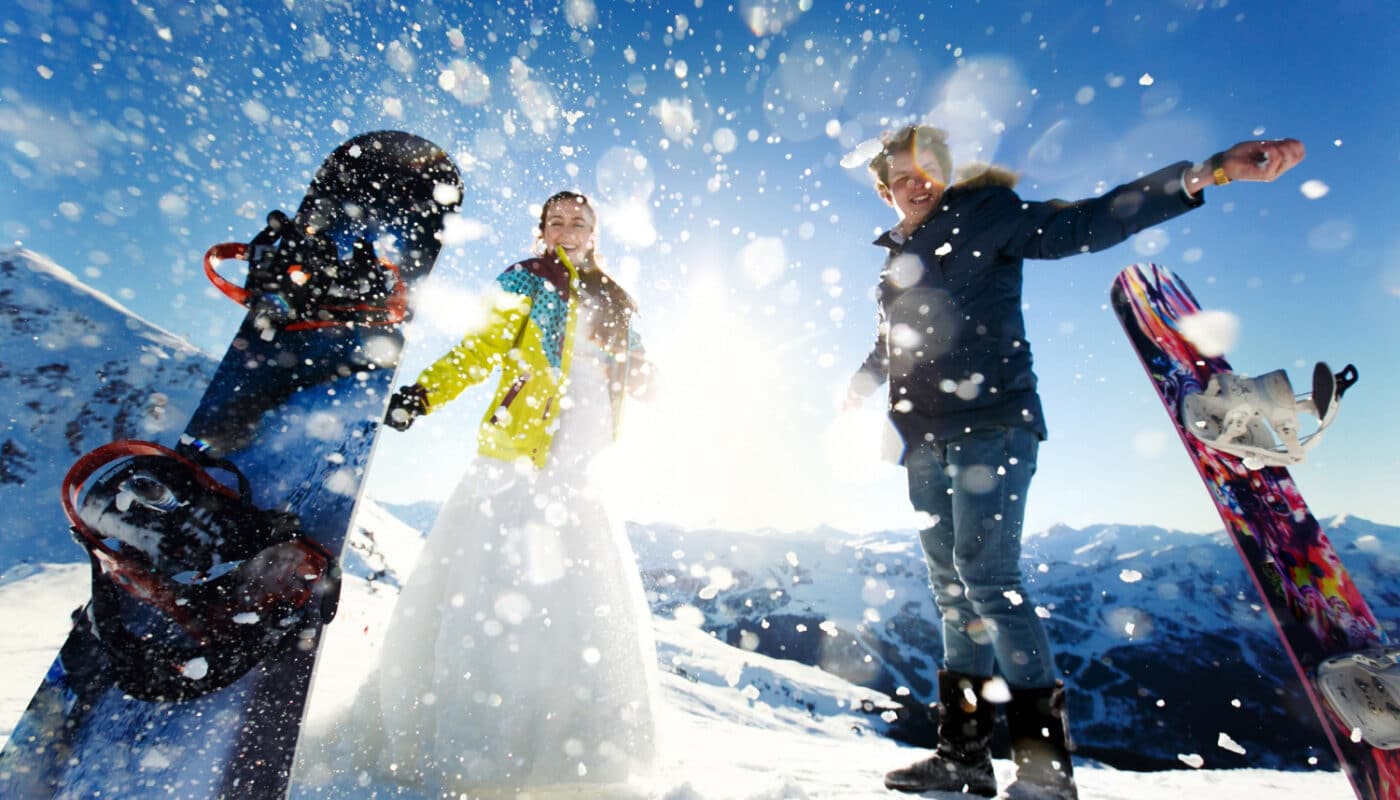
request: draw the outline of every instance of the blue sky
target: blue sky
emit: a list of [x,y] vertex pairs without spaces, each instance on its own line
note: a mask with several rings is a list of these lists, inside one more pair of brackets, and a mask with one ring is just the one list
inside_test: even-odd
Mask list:
[[[468,189],[462,223],[421,296],[404,363],[405,382],[461,335],[462,311],[501,268],[525,255],[538,202],[561,187],[589,192],[602,209],[602,251],[642,306],[641,330],[667,381],[658,403],[629,409],[627,438],[611,460],[619,512],[631,519],[746,527],[871,529],[912,525],[900,472],[877,461],[878,409],[839,417],[835,401],[874,337],[873,285],[882,257],[868,242],[895,217],[844,157],[885,128],[920,119],[952,129],[956,160],[991,160],[1019,170],[1025,198],[1084,197],[1178,159],[1198,160],[1245,137],[1296,136],[1308,146],[1308,160],[1278,182],[1209,189],[1205,207],[1102,254],[1027,265],[1026,314],[1051,431],[1030,496],[1030,528],[1112,521],[1211,531],[1220,523],[1106,304],[1111,277],[1129,262],[1156,259],[1183,274],[1205,306],[1233,313],[1241,329],[1229,359],[1245,373],[1285,367],[1303,383],[1314,360],[1358,364],[1362,377],[1320,450],[1293,474],[1315,511],[1399,521],[1400,437],[1389,413],[1399,384],[1392,348],[1400,331],[1400,236],[1391,220],[1400,169],[1400,122],[1393,86],[1400,19],[1385,3],[1153,2],[832,3],[828,2],[538,3],[514,9],[451,3],[108,4],[25,0],[0,12],[0,240],[44,253],[154,322],[220,354],[242,315],[204,282],[199,258],[210,243],[251,238],[269,208],[294,208],[317,163],[345,137],[380,128],[406,129],[442,144],[462,168]],[[405,433],[384,435],[370,490],[388,500],[443,499],[472,456],[474,427],[490,394],[485,386]]]

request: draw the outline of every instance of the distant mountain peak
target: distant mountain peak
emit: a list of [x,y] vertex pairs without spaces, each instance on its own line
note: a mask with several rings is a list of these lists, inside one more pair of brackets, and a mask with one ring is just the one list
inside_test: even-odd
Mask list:
[[[60,284],[76,295],[106,307],[117,314],[127,328],[144,332],[146,339],[181,353],[206,355],[184,338],[142,317],[111,296],[86,284],[77,275],[38,252],[21,247],[0,250],[0,271],[4,271],[5,283],[9,283],[13,271],[22,267],[47,282]],[[23,303],[26,298],[22,295],[8,301],[11,305]]]

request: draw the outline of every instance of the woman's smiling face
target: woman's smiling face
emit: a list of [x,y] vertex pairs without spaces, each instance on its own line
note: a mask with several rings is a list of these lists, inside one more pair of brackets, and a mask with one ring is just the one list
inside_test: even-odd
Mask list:
[[541,235],[548,252],[553,252],[557,247],[562,247],[571,260],[580,260],[586,257],[591,249],[596,222],[592,209],[585,203],[566,199],[553,202],[546,211]]

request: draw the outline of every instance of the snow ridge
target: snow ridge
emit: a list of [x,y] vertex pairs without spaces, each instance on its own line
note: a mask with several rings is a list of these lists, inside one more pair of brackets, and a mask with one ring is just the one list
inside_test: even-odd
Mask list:
[[19,249],[0,254],[0,341],[5,343],[0,362],[0,387],[10,406],[0,438],[0,503],[10,520],[6,535],[0,538],[0,566],[23,561],[73,561],[83,553],[70,541],[58,500],[62,477],[78,455],[117,439],[141,438],[170,445],[183,429],[212,373],[216,362],[184,340],[130,313],[113,299],[82,284],[69,271],[28,250]]

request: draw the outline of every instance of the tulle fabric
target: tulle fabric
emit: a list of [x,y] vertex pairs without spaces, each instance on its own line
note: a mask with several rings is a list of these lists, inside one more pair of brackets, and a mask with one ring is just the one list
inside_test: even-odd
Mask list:
[[396,605],[373,690],[379,718],[377,771],[442,795],[493,796],[537,788],[571,794],[570,787],[620,786],[648,775],[655,756],[655,651],[640,578],[629,543],[588,487],[588,463],[611,442],[611,411],[601,351],[584,341],[576,349],[569,390],[548,464],[541,472],[482,457],[472,466],[442,510]]

